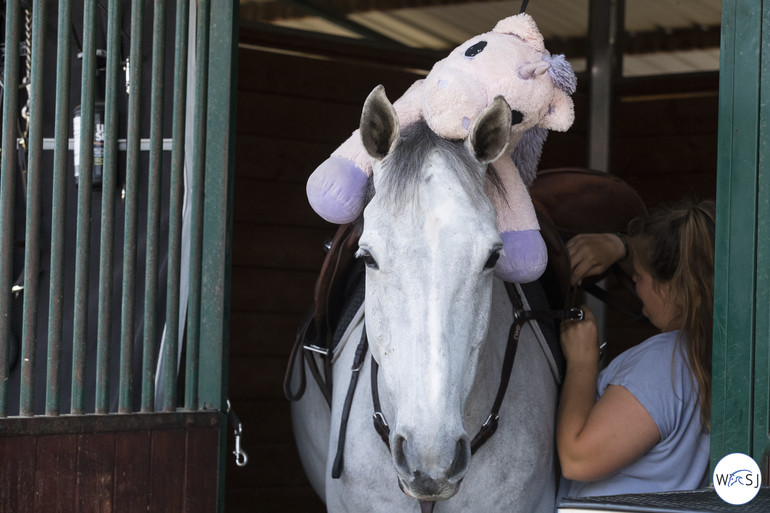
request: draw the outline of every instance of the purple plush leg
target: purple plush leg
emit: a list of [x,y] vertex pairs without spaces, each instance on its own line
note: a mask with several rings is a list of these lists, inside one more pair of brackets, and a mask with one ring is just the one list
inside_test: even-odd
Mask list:
[[547,263],[547,249],[544,241],[538,230],[526,230],[522,231],[511,231],[500,233],[503,241],[503,254],[496,264],[495,273],[498,277],[507,282],[520,283],[527,283],[537,280],[545,271]]
[[332,156],[321,164],[311,175],[308,180],[306,190],[309,202],[314,211],[327,221],[338,224],[350,223],[356,219],[362,211],[368,177],[363,171],[350,161],[340,157]]

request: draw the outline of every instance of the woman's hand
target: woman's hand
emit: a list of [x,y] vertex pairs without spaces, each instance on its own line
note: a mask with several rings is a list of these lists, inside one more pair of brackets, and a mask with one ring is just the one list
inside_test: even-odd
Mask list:
[[611,265],[624,259],[626,255],[626,248],[619,236],[613,233],[594,233],[590,234],[579,234],[570,239],[566,244],[572,268],[572,285],[579,285],[585,277],[599,275],[608,269]]
[[598,367],[599,355],[598,332],[595,317],[591,310],[585,305],[583,305],[584,319],[580,321],[572,321],[566,320],[561,322],[561,335],[560,339],[562,350],[568,366],[572,365],[587,364],[594,368]]

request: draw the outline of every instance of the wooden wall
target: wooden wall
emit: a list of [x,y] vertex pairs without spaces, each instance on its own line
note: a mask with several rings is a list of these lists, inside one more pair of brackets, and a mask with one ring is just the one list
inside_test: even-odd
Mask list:
[[216,510],[218,499],[218,456],[220,448],[220,427],[226,419],[219,412],[195,412],[190,413],[133,414],[44,417],[20,417],[3,419],[0,437],[0,511],[18,513],[32,512],[69,513],[142,513],[150,511],[165,512],[208,513]]
[[[252,511],[315,512],[325,511],[305,479],[292,438],[288,402],[283,398],[282,381],[288,355],[301,316],[311,300],[316,275],[323,257],[322,244],[336,228],[320,219],[308,206],[305,194],[306,177],[357,127],[364,99],[375,85],[382,83],[393,101],[420,75],[411,69],[426,69],[441,56],[407,53],[327,38],[316,39],[242,26],[240,38],[233,259],[230,379],[229,396],[244,425],[244,446],[251,462],[240,469],[227,457],[227,513]],[[612,170],[637,189],[649,206],[688,194],[703,197],[714,195],[716,159],[717,76],[628,81],[618,84],[613,133]],[[552,133],[545,145],[540,168],[586,165],[587,83],[581,77],[576,95],[576,124],[566,133]],[[611,335],[638,343],[644,336],[646,329],[611,317]]]

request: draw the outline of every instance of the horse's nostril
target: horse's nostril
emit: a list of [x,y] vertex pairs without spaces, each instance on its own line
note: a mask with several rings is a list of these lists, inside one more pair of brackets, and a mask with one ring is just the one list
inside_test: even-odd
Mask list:
[[396,435],[392,444],[392,454],[395,465],[397,469],[402,476],[411,476],[413,472],[408,463],[405,450],[406,440],[404,436],[400,435]]
[[470,447],[467,438],[464,437],[457,441],[454,460],[448,476],[449,481],[459,481],[467,472],[470,462]]

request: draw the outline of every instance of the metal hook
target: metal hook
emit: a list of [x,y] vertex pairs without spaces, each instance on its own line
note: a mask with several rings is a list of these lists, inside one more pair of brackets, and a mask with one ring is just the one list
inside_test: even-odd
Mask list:
[[241,446],[242,430],[242,426],[240,422],[235,430],[235,449],[233,453],[236,459],[236,465],[240,467],[244,467],[248,462],[248,457],[247,453],[243,450]]
[[228,419],[234,428],[235,446],[233,453],[235,456],[237,466],[244,467],[248,462],[248,456],[241,446],[241,443],[243,428],[242,424],[233,410],[232,411],[230,400],[227,398],[227,411]]

